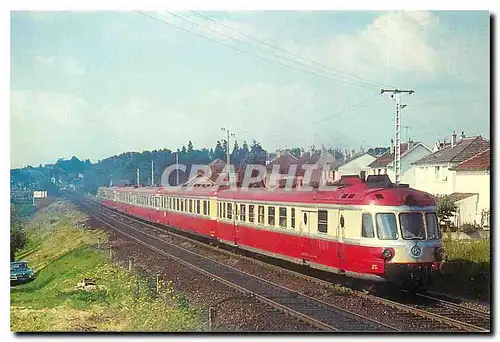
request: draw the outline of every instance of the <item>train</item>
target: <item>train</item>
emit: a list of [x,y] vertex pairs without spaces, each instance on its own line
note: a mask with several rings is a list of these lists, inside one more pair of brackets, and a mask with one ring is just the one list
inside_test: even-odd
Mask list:
[[303,191],[299,189],[235,188],[223,187],[211,188],[178,188],[174,191],[162,187],[126,186],[100,187],[96,196],[102,205],[136,217],[241,249],[348,277],[389,284],[409,285],[421,288],[430,285],[440,270],[443,260],[442,240],[436,213],[436,199],[430,194],[413,189],[404,184],[393,184],[386,175],[369,175],[365,181],[358,176],[344,176],[332,186],[312,191]]

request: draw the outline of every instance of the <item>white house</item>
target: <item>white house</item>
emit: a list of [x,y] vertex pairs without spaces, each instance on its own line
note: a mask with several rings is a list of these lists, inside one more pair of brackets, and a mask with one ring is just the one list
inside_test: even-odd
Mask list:
[[484,226],[489,226],[490,196],[490,148],[464,161],[451,169],[456,172],[455,179],[455,193],[469,194],[462,201],[456,202],[459,209],[458,215],[459,223],[473,223],[480,224]]
[[451,144],[412,163],[414,170],[414,188],[419,190],[428,192],[435,195],[448,195],[456,192],[456,171],[452,170],[453,167],[470,158],[490,148],[490,142],[480,136],[467,138],[463,138],[456,143],[456,135],[454,135]]
[[365,152],[353,156],[339,164],[332,167],[335,171],[334,176],[335,181],[340,179],[344,175],[356,175],[363,176],[368,174],[369,169],[368,165],[373,162],[376,158],[367,152]]
[[[401,143],[400,147],[401,159],[401,170],[400,183],[409,184],[410,187],[414,187],[415,180],[414,169],[411,164],[416,161],[431,153],[431,149],[420,142],[411,142]],[[394,163],[394,146],[391,146],[390,150],[378,158],[368,165],[370,169],[369,174],[374,175],[387,174],[392,181],[395,182]]]

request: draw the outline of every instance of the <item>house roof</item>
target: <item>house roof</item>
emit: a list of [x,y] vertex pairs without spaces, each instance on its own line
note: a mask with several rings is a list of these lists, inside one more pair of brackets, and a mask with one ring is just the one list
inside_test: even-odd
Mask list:
[[351,157],[345,160],[339,161],[339,163],[334,166],[335,169],[349,163],[350,162],[356,159],[365,155],[369,155],[375,158],[371,153],[367,152],[363,152],[361,153],[357,153],[355,154]]
[[462,162],[449,170],[462,171],[478,171],[489,170],[491,161],[490,154],[490,149],[488,149]]
[[485,150],[490,148],[490,142],[482,137],[478,135],[477,137],[465,138],[461,140],[452,148],[451,145],[439,150],[412,163],[414,165],[430,164],[449,163],[460,163]]
[[477,193],[453,193],[449,195],[447,195],[448,198],[454,202],[455,202],[468,198],[472,196],[477,195]]
[[[376,159],[371,163],[367,166],[371,168],[385,167],[391,163],[394,159],[394,151],[392,154],[389,149],[389,151],[385,153],[381,156]],[[409,144],[409,143],[405,142],[407,143],[401,143],[400,146],[400,151],[402,157],[408,150]],[[415,143],[414,147],[420,143]]]

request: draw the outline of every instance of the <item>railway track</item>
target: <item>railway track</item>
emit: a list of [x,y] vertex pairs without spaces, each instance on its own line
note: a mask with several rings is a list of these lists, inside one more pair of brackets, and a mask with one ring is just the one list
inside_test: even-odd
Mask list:
[[355,332],[381,332],[396,331],[398,330],[370,319],[345,310],[323,301],[297,292],[267,280],[223,264],[187,249],[160,239],[135,227],[139,222],[121,215],[117,218],[105,213],[87,200],[76,199],[76,203],[88,213],[108,227],[144,246],[160,254],[173,259],[186,266],[239,291],[244,294],[309,324],[321,330],[330,331]]
[[[371,305],[382,305],[399,311],[401,315],[411,316],[417,325],[421,323],[432,324],[439,331],[454,331],[485,332],[490,330],[490,318],[488,313],[472,309],[424,294],[410,295],[405,296],[401,294],[387,298],[353,290],[352,294],[366,299],[362,306],[367,307]],[[326,326],[318,323],[323,321],[314,317],[300,317],[300,313],[307,316],[307,310],[303,313],[291,307],[292,311],[287,311],[286,302],[294,296],[301,295],[300,299],[295,305],[308,307],[307,301],[314,302],[316,306],[320,306],[322,312],[316,316],[320,317],[325,315],[325,305],[346,314],[352,318],[366,320],[372,324],[379,325],[377,329],[367,331],[392,331],[397,330],[379,322],[339,308],[335,308],[332,304],[292,291],[286,292],[285,288],[277,284],[271,283],[265,280],[230,267],[232,272],[242,272],[247,277],[253,277],[263,287],[267,283],[282,289],[278,291],[281,302],[271,303],[264,293],[263,298],[255,297],[266,303],[305,321],[312,319],[309,323],[321,329],[332,330],[352,331],[363,327],[345,321],[340,329],[334,325]],[[125,219],[150,228],[166,232],[165,228],[160,228],[154,225],[103,206],[93,200],[85,198],[86,203],[93,206],[92,211],[100,210],[113,213],[115,222],[121,222],[116,218]],[[269,264],[259,260],[238,254],[238,257],[255,264],[288,272],[296,276],[327,287],[334,287],[330,282],[278,266]],[[204,243],[185,236],[174,233],[169,233],[195,244],[202,245],[206,248],[216,249],[220,253],[236,255],[232,252],[224,249],[215,248]],[[232,285],[227,283],[228,279],[217,279],[231,286],[236,285],[240,286],[239,290],[248,294],[257,293],[251,289],[242,288],[238,283],[233,281]],[[414,302],[408,302],[408,297],[413,298]],[[336,319],[342,320],[337,313]],[[141,234],[152,235],[139,231]],[[138,242],[136,238],[129,236]]]

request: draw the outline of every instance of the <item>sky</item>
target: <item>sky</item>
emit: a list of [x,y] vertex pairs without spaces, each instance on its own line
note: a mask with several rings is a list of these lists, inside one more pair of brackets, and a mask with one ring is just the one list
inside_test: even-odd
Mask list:
[[402,137],[424,142],[429,146],[438,139],[450,139],[453,132],[490,137],[490,88],[489,13],[485,11],[392,11],[388,12],[358,11],[326,11],[136,12],[132,11],[54,12],[15,11],[11,13],[10,90],[10,148],[12,168],[49,163],[75,155],[94,162],[118,153],[168,148],[174,151],[191,140],[196,148],[212,148],[224,135],[220,127],[229,128],[240,145],[255,139],[269,151],[300,146],[351,148],[388,146],[394,135],[395,103],[388,94],[381,95],[381,88],[413,89],[415,93],[401,96],[401,102],[407,105],[401,112],[402,127]]

